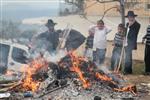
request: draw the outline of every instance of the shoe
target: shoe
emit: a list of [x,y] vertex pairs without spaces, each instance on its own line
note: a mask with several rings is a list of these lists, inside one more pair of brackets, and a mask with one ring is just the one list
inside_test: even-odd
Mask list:
[[132,72],[123,72],[124,75],[128,75],[132,74]]
[[150,72],[145,72],[144,75],[150,75]]

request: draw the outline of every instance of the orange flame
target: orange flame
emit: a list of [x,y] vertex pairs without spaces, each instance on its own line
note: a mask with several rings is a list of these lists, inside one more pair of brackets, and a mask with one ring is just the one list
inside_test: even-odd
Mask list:
[[84,89],[85,88],[88,88],[90,85],[88,81],[84,79],[86,78],[83,77],[83,75],[79,67],[75,66],[73,66],[72,69],[72,71],[75,71],[78,75],[83,84]]
[[113,83],[113,84],[117,84],[112,80],[113,79],[107,76],[108,75],[101,74],[97,72],[96,72],[95,76],[99,79],[105,81],[109,81]]
[[72,62],[71,72],[72,71],[73,71],[77,73],[79,77],[80,80],[82,81],[83,85],[84,88],[88,88],[90,85],[90,83],[85,79],[81,70],[79,67],[80,61],[85,59],[80,57],[75,56],[75,53],[74,55],[72,51],[70,54]]
[[119,88],[114,88],[115,91],[122,92],[129,92],[129,91],[135,95],[137,95],[136,92],[137,92],[136,87],[135,85],[128,85],[128,86],[121,88],[117,89]]
[[40,84],[40,82],[33,80],[32,75],[33,75],[39,70],[44,67],[48,68],[46,67],[49,67],[46,65],[48,65],[44,58],[39,57],[39,58],[33,60],[31,63],[24,67],[23,72],[24,70],[25,75],[25,79],[23,79],[23,82],[22,87],[25,89],[30,90],[34,92],[37,90]]

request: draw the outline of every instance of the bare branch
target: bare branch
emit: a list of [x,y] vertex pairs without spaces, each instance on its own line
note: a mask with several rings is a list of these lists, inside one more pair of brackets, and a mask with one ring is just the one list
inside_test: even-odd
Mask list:
[[119,8],[115,6],[113,7],[112,7],[106,10],[105,11],[101,19],[103,19],[107,12],[110,11],[110,10],[116,8],[117,9]]
[[120,0],[96,0],[97,2],[102,3],[109,3],[118,1]]

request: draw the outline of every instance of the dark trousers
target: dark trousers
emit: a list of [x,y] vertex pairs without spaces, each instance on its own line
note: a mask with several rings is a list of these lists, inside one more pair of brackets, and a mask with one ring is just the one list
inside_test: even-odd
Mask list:
[[96,62],[97,58],[97,54],[96,51],[93,51],[93,62]]
[[111,70],[112,70],[116,69],[114,68],[118,66],[120,59],[120,58],[122,47],[116,47],[116,45],[113,49],[111,60]]
[[145,72],[150,72],[150,45],[146,45],[145,48],[145,59],[144,57],[145,65]]
[[124,73],[128,74],[132,74],[132,49],[131,48],[127,46],[125,49],[125,60]]

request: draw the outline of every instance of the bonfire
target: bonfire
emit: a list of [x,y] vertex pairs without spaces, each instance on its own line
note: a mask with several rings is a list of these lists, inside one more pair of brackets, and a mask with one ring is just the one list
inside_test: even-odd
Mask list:
[[[40,98],[47,94],[64,88],[67,86],[67,87],[72,86],[69,82],[74,83],[74,88],[79,88],[76,90],[80,90],[81,91],[79,87],[83,87],[82,91],[83,90],[93,90],[94,92],[94,85],[100,86],[98,85],[99,83],[102,85],[109,85],[107,86],[111,88],[111,91],[116,92],[130,92],[134,95],[137,95],[136,86],[134,85],[125,85],[123,86],[118,80],[114,80],[116,76],[119,80],[123,80],[117,75],[112,75],[113,73],[106,73],[101,70],[98,70],[96,64],[94,64],[94,62],[88,60],[87,58],[79,56],[74,52],[69,52],[66,56],[62,58],[56,63],[50,62],[46,60],[43,56],[39,56],[39,57],[34,59],[25,66],[23,67],[21,71],[23,72],[22,79],[18,82],[20,83],[14,84],[10,89],[9,87],[8,91],[20,92],[31,91],[34,93],[38,94],[40,90],[41,93],[40,96],[37,96]],[[11,75],[11,72],[7,72],[8,75]],[[112,77],[108,74],[111,74],[113,77]],[[76,85],[80,83],[82,85]],[[76,82],[75,83],[76,80],[80,80]],[[43,89],[40,88],[43,87]]]

